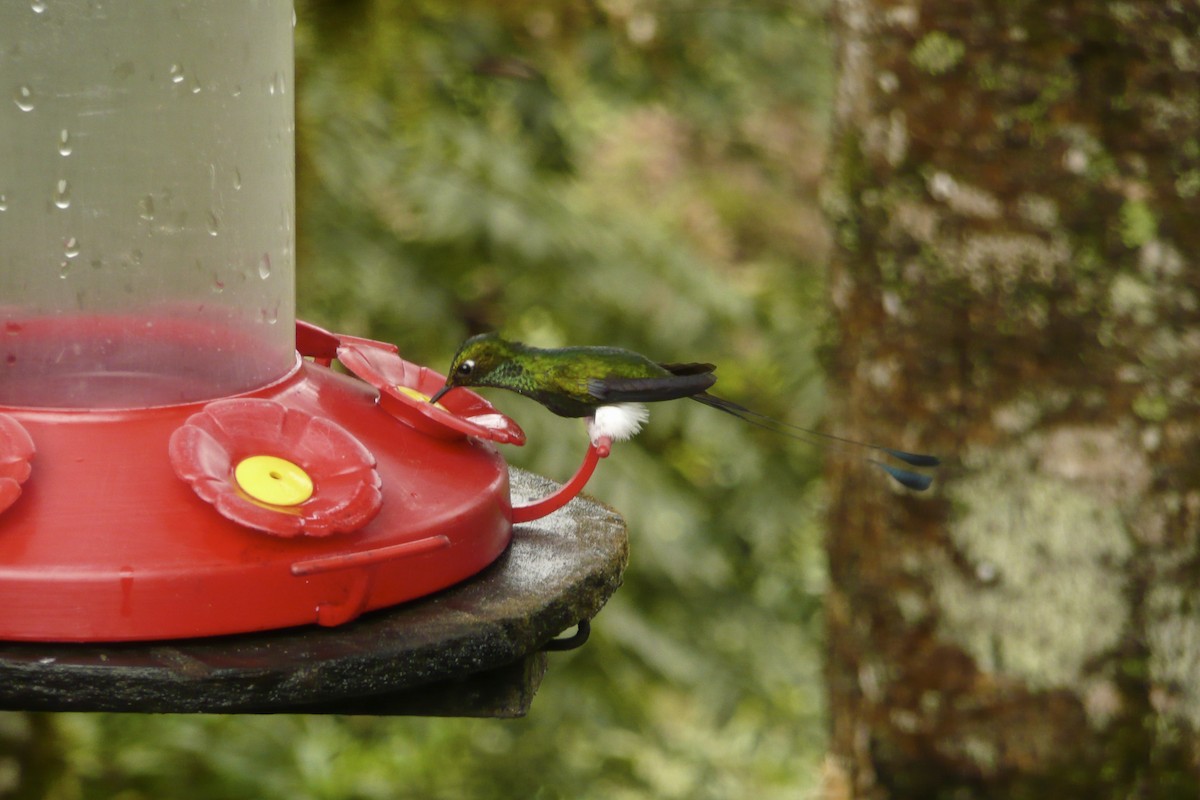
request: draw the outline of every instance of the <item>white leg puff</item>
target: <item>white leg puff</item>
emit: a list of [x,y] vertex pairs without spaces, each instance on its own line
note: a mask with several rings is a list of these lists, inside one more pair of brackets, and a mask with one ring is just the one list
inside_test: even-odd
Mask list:
[[637,403],[623,403],[599,407],[594,415],[586,419],[587,428],[593,446],[602,438],[608,438],[614,441],[627,441],[638,433],[650,414],[644,405]]

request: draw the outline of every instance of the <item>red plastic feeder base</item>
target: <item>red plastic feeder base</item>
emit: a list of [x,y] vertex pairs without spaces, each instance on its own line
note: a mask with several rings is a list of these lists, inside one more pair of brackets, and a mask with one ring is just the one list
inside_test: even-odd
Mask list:
[[[327,367],[345,344],[388,350],[384,344],[341,338],[302,324],[297,337],[303,358],[282,380],[232,399],[116,410],[0,406],[0,639],[36,641],[111,641],[180,638],[258,631],[312,623],[335,626],[368,611],[426,595],[466,579],[492,562],[510,542],[513,520],[507,466],[492,443],[460,431],[424,430],[381,406],[379,389]],[[468,408],[449,410],[498,432],[494,440],[519,442],[524,435],[479,398],[460,391]],[[413,367],[418,392],[440,385],[441,376]]]

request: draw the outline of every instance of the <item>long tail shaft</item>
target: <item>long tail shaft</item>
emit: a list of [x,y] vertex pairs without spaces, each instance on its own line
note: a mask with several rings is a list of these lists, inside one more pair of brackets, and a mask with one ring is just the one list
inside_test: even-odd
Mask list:
[[[843,448],[860,448],[885,454],[911,466],[922,467],[937,467],[941,459],[931,455],[904,451],[821,432],[775,419],[725,399],[705,392],[691,396],[696,401],[734,416],[750,424],[812,444],[827,444],[831,442]],[[933,483],[930,476],[894,466],[873,458],[867,458],[869,462],[882,470],[905,487],[918,491],[926,490]]]

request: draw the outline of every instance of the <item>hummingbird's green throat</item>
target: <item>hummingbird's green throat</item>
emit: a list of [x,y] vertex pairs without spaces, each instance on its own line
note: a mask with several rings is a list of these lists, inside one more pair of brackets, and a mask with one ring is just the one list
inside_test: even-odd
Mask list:
[[[716,381],[715,366],[707,363],[660,363],[628,350],[606,347],[573,347],[545,349],[507,341],[490,332],[467,339],[453,358],[445,385],[429,400],[433,403],[458,386],[508,389],[533,399],[562,417],[586,417],[594,440],[603,435],[619,441],[635,434],[648,415],[640,404],[687,397],[767,429],[812,443],[813,437],[884,453],[914,467],[935,467],[941,462],[934,456],[901,451],[826,434],[773,419],[706,392]],[[869,459],[901,484],[915,490],[925,490],[933,482],[929,476]]]

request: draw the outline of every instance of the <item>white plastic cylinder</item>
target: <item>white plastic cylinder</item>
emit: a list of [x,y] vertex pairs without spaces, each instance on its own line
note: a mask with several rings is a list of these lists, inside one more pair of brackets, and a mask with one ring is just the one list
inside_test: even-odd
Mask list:
[[147,2],[92,0],[11,0],[0,4],[0,405],[71,408],[141,407],[221,397],[259,387],[287,373],[294,366],[294,197],[293,12],[291,0],[158,0]]

